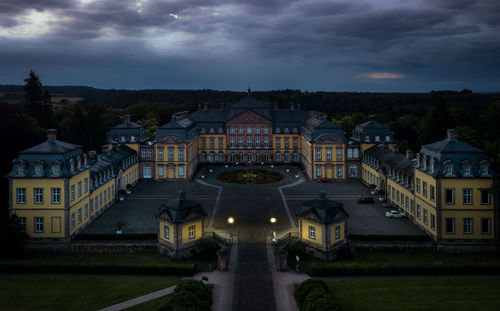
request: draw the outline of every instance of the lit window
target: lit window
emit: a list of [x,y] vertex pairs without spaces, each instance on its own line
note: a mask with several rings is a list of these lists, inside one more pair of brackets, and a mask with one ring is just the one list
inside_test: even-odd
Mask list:
[[195,238],[195,226],[190,226],[189,229],[189,239],[191,239]]

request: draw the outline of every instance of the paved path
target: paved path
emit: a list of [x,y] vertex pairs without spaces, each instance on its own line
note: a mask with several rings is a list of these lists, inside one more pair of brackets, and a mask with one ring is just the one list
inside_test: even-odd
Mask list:
[[97,310],[100,311],[116,311],[123,310],[142,303],[170,294],[173,292],[176,286],[172,286],[167,288],[150,293],[133,299],[128,300],[124,302],[120,303],[101,309]]

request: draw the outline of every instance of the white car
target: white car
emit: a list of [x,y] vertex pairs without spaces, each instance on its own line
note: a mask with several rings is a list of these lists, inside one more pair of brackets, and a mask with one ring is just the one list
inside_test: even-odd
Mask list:
[[386,217],[391,218],[403,218],[405,215],[405,213],[394,210],[390,210],[392,211],[386,212]]

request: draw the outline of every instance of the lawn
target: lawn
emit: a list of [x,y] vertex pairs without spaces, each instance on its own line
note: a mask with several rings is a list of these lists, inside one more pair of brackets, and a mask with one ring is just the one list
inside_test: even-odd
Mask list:
[[343,311],[354,311],[381,310],[385,311],[442,310],[464,311],[477,310],[485,311],[492,310],[500,310],[500,278],[473,278],[471,279],[425,279],[403,280],[360,280],[338,281],[327,281],[330,293],[339,303]]
[[177,284],[181,280],[172,278],[119,276],[93,276],[71,275],[45,275],[13,274],[1,274],[0,279],[0,310],[49,310],[53,311],[62,310],[95,310],[131,299],[145,294]]
[[31,254],[27,254],[21,258],[0,260],[0,270],[4,272],[13,271],[19,272],[25,270],[30,272],[75,273],[84,273],[111,274],[115,273],[124,274],[136,274],[189,275],[194,273],[196,269],[193,265],[206,265],[207,263],[216,261],[215,259],[205,260],[194,258],[179,260],[172,259],[166,255],[158,253],[104,254],[80,253],[35,253]]
[[[350,259],[344,259],[331,262],[326,262],[307,255],[301,257],[300,266],[301,270],[315,276],[338,275],[353,275],[372,274],[376,275],[391,274],[451,274],[455,273],[474,274],[500,273],[500,255],[496,254],[443,254],[427,252],[407,253],[390,253],[368,252],[362,252]],[[290,263],[294,266],[294,258],[291,258]]]

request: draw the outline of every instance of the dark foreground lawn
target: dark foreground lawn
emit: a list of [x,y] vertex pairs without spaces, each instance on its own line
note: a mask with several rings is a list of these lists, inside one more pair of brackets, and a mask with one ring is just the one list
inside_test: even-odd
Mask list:
[[53,311],[62,310],[73,310],[77,311],[84,310],[96,310],[161,289],[172,286],[178,283],[179,279],[170,278],[119,276],[93,276],[71,275],[41,275],[19,274],[0,274],[0,310],[49,310]]
[[[441,254],[428,252],[406,253],[389,253],[367,252],[360,252],[359,254],[350,259],[343,259],[332,262],[326,262],[307,255],[301,256],[300,269],[312,276],[358,275],[369,275],[414,274],[418,275],[427,274],[500,274],[500,255],[496,254]],[[295,266],[293,257],[288,263],[293,267]]]
[[470,279],[425,279],[403,280],[371,280],[327,281],[330,293],[339,303],[343,311],[366,311],[370,310],[397,311],[403,310],[408,311],[448,310],[459,311],[482,310],[480,311],[500,310],[500,278],[472,278]]

